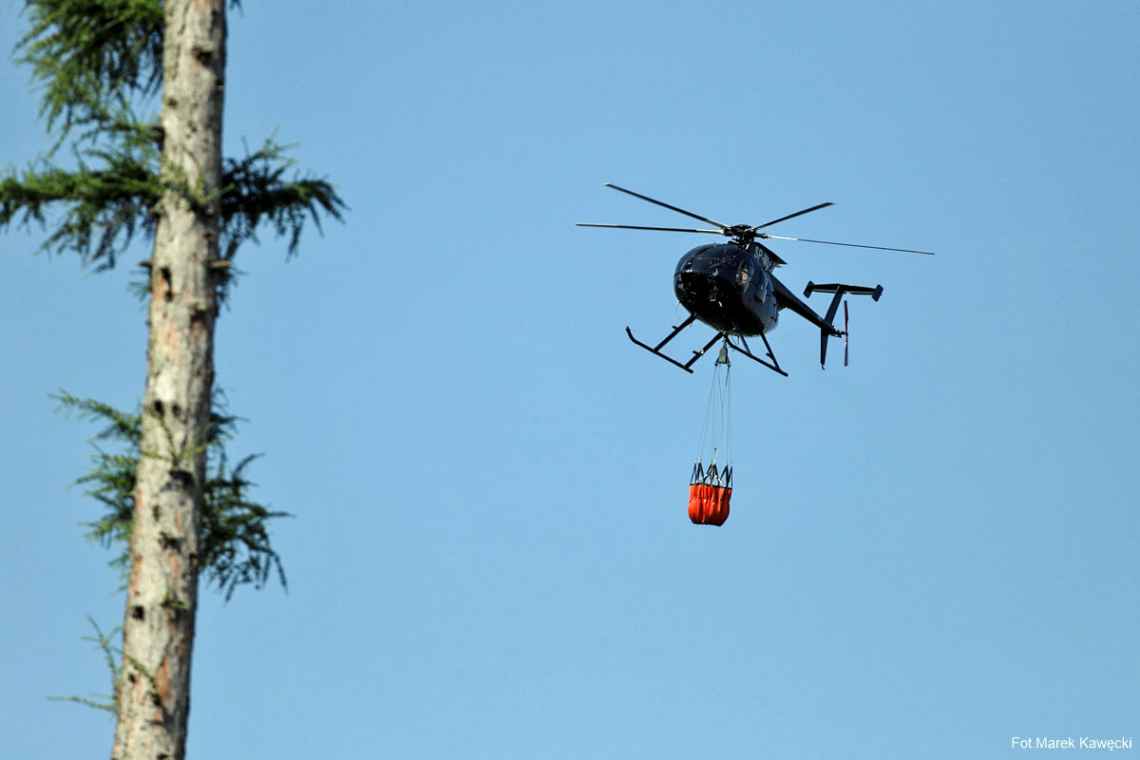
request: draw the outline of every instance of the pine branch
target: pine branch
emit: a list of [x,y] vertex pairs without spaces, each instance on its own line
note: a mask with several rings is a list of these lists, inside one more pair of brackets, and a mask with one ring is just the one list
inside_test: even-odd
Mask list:
[[95,438],[101,440],[114,440],[135,445],[141,440],[141,419],[136,415],[131,415],[120,411],[108,404],[91,399],[82,399],[62,389],[54,398],[60,405],[62,410],[76,413],[84,419],[92,422],[103,421],[109,423],[108,427],[99,432]]
[[117,715],[117,700],[116,695],[121,668],[116,655],[122,652],[113,645],[113,638],[121,632],[121,628],[116,628],[106,634],[92,617],[88,615],[88,621],[95,631],[95,636],[86,636],[81,638],[96,645],[102,653],[110,676],[112,691],[110,696],[99,695],[95,697],[82,697],[73,695],[48,697],[49,701],[69,702],[75,703]]
[[[251,499],[248,494],[254,485],[246,476],[246,470],[259,455],[246,456],[234,466],[230,466],[225,444],[234,436],[239,418],[226,413],[223,394],[218,392],[212,409],[207,446],[207,476],[203,489],[204,507],[199,535],[200,569],[228,601],[240,585],[250,584],[259,590],[266,585],[272,573],[287,590],[287,581],[280,557],[273,548],[268,527],[269,520],[293,516],[286,512],[275,511]],[[76,484],[87,488],[86,493],[102,505],[105,511],[98,519],[86,524],[88,538],[108,548],[118,546],[119,550],[111,564],[125,574],[129,567],[129,546],[134,507],[134,495],[141,437],[141,416],[124,412],[102,402],[80,398],[63,391],[55,396],[62,409],[104,425],[94,439],[117,443],[123,449],[116,454],[95,446],[92,469],[77,480]]]
[[44,85],[40,114],[46,119],[49,131],[60,125],[62,138],[77,121],[87,119],[106,99],[153,95],[161,86],[164,18],[162,0],[27,0],[26,5],[32,27],[17,45],[18,62],[31,65],[34,80]]
[[[40,247],[43,252],[76,253],[84,263],[95,264],[100,271],[114,267],[117,258],[139,234],[152,240],[158,221],[157,212],[164,190],[173,189],[200,206],[193,189],[161,177],[158,169],[162,135],[158,125],[140,121],[126,108],[101,116],[97,128],[104,144],[77,152],[78,169],[71,171],[48,165],[0,180],[0,228],[14,224],[47,226],[51,207],[63,208],[51,234]],[[331,183],[319,178],[300,176],[286,177],[295,164],[286,154],[287,148],[269,139],[260,149],[241,158],[225,160],[222,195],[223,258],[232,263],[241,244],[251,240],[258,243],[257,231],[266,226],[287,239],[287,257],[297,255],[304,227],[311,221],[322,234],[322,214],[342,221],[346,205]],[[223,297],[231,277],[218,278]]]
[[[49,156],[71,135],[79,168],[69,171],[48,164],[0,178],[0,229],[15,223],[48,225],[49,209],[61,209],[41,250],[59,253],[72,252],[101,270],[113,268],[116,259],[140,233],[150,239],[155,232],[160,199],[167,190],[179,191],[196,206],[202,205],[193,188],[182,187],[176,178],[164,177],[160,167],[164,135],[158,123],[138,118],[131,105],[153,97],[162,86],[164,7],[162,0],[25,0],[31,27],[17,45],[17,61],[31,65],[34,80],[44,86],[40,113],[59,137]],[[232,262],[241,244],[256,237],[266,224],[276,235],[287,237],[287,256],[297,255],[304,226],[310,221],[322,232],[322,215],[340,219],[347,208],[331,182],[312,176],[287,176],[294,166],[283,147],[271,139],[243,158],[225,160],[221,202],[223,217],[223,258]],[[219,270],[218,286],[223,298],[235,272]]]
[[146,141],[147,125],[134,124],[129,129],[125,123],[120,126],[120,139],[105,147],[93,147],[77,154],[78,169],[67,170],[48,164],[0,179],[0,229],[13,224],[46,226],[50,208],[63,208],[50,235],[41,245],[42,252],[76,253],[84,263],[96,263],[99,270],[113,268],[116,256],[127,248],[138,232],[152,237],[157,220],[154,210],[161,197],[163,188],[157,173],[157,149]]
[[247,240],[257,241],[256,232],[266,222],[278,236],[288,236],[288,257],[296,255],[304,225],[310,219],[322,234],[321,213],[326,214],[341,222],[347,206],[331,184],[327,180],[308,177],[286,179],[286,174],[295,164],[286,155],[289,146],[278,145],[271,137],[256,151],[240,159],[227,159],[223,174],[222,214],[225,240],[223,257],[231,261],[239,245]]
[[[30,64],[34,81],[44,86],[40,112],[51,132],[58,126],[61,142],[75,125],[96,120],[105,102],[151,97],[158,92],[162,84],[164,13],[162,0],[26,0],[24,4],[30,19],[30,30],[18,41],[16,62]],[[241,8],[240,0],[231,0],[230,7]]]

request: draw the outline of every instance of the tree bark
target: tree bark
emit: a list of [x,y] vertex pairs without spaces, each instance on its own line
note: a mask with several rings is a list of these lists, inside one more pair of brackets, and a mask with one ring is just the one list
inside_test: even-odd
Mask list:
[[161,201],[151,269],[146,389],[130,551],[131,565],[124,618],[122,672],[116,693],[117,717],[112,760],[184,760],[190,700],[191,660],[198,593],[199,538],[214,371],[214,334],[217,306],[211,263],[219,257],[222,127],[226,34],[226,0],[165,0],[164,71],[161,118],[164,137],[162,174],[169,187]]

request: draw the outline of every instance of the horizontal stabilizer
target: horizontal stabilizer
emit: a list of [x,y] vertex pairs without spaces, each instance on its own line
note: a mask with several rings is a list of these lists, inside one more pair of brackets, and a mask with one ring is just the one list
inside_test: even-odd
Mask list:
[[881,284],[874,287],[852,285],[841,283],[831,283],[817,284],[810,281],[806,285],[804,293],[805,297],[810,297],[813,292],[832,293],[833,297],[824,318],[831,331],[821,328],[821,335],[820,356],[821,368],[825,367],[828,341],[830,335],[842,336],[847,341],[846,323],[843,331],[835,330],[833,326],[838,307],[844,296],[849,294],[860,295],[867,295],[877,302],[883,293],[883,288]]
[[882,285],[878,285],[874,288],[863,286],[850,285],[838,283],[833,283],[817,284],[810,281],[806,285],[804,293],[805,297],[810,297],[814,291],[829,293],[837,293],[841,292],[858,295],[867,295],[871,296],[873,300],[877,302],[883,293],[883,289]]

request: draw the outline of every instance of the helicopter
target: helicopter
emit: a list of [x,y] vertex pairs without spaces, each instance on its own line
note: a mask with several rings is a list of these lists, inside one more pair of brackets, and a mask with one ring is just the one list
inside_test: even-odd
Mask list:
[[[633,343],[691,374],[693,365],[719,342],[787,378],[788,374],[780,365],[766,336],[777,326],[780,311],[787,309],[821,329],[820,364],[825,369],[829,337],[844,339],[844,366],[849,362],[848,337],[849,317],[846,295],[865,295],[877,302],[884,291],[881,284],[873,287],[840,283],[807,283],[803,296],[809,299],[814,292],[834,294],[824,314],[817,313],[772,274],[774,269],[787,263],[762,241],[771,240],[794,241],[934,256],[930,251],[830,241],[772,234],[766,228],[835,205],[830,202],[821,203],[754,226],[745,224],[729,225],[608,182],[604,186],[716,227],[712,229],[612,224],[578,223],[579,227],[657,231],[715,235],[729,238],[729,242],[701,245],[681,256],[674,273],[674,294],[690,315],[654,346],[639,340],[628,325],[625,332]],[[676,360],[661,349],[697,320],[715,329],[715,335],[687,361]],[[762,340],[767,358],[758,357],[749,346],[746,338],[757,336]],[[840,303],[844,310],[843,330],[834,325]]]

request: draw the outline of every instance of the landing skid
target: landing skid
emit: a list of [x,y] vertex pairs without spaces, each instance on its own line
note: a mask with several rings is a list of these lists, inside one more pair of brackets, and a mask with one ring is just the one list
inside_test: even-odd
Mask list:
[[691,366],[705,354],[724,334],[719,332],[703,347],[698,351],[693,352],[694,356],[684,363],[669,356],[661,351],[663,347],[695,321],[696,317],[691,315],[679,325],[675,326],[672,331],[662,340],[654,346],[650,346],[635,337],[630,327],[626,326],[626,332],[631,341],[637,345],[687,372],[692,373]]
[[766,361],[758,357],[751,352],[746,341],[743,336],[739,336],[744,348],[735,345],[726,335],[726,344],[731,348],[766,367],[785,377],[790,375],[780,367],[777,360],[765,335],[761,332],[760,336],[763,341],[766,348],[767,355],[771,362]]
[[693,351],[693,356],[684,363],[666,354],[662,350],[669,342],[693,323],[697,317],[691,315],[679,325],[675,325],[668,335],[654,346],[644,343],[635,337],[630,327],[626,327],[627,336],[635,344],[687,372],[692,373],[691,367],[719,341],[723,339],[729,347],[762,365],[786,377],[787,373],[781,369],[768,341],[762,332],[760,336],[765,345],[769,362],[753,354],[743,336],[738,336],[744,347],[738,346],[732,342],[729,335],[723,332],[716,333],[701,349]]

